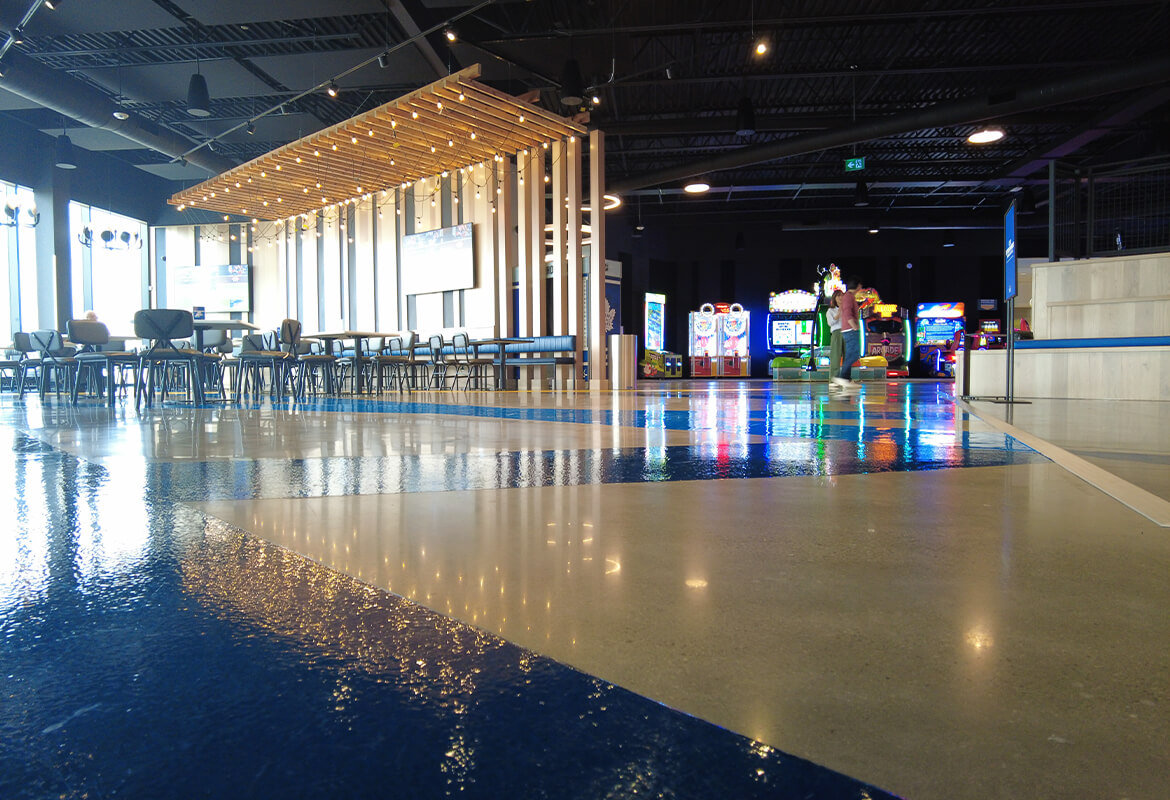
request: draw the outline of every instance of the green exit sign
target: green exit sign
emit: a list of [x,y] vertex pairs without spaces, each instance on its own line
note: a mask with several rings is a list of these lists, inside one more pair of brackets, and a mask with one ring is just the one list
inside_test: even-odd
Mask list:
[[865,169],[865,157],[853,157],[845,160],[845,171],[847,172],[860,171]]

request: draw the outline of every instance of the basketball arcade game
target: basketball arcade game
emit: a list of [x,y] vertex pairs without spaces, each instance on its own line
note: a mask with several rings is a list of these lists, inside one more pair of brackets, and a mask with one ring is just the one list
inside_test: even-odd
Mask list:
[[965,331],[965,305],[961,302],[918,303],[915,325],[915,343],[918,359],[927,375],[934,377],[953,377],[956,353],[962,346],[962,337]]
[[747,377],[750,371],[749,342],[750,313],[745,311],[739,303],[705,303],[698,311],[689,313],[689,351],[692,377]]

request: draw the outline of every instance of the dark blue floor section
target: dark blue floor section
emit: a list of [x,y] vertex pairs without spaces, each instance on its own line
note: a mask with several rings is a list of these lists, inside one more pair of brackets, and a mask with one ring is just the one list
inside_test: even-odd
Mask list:
[[[98,466],[53,450],[10,427],[0,427],[0,478],[15,489],[15,520],[10,522],[0,583],[0,798],[437,798],[446,797],[501,798],[887,798],[882,791],[631,694],[251,537],[207,529],[203,516],[175,502],[203,494],[270,491],[262,463],[200,465]],[[534,454],[528,466],[508,461],[479,465],[504,486],[529,469],[533,480],[548,480],[551,454]],[[719,458],[683,448],[663,458],[672,474],[720,474]],[[460,466],[434,463],[397,485],[468,487]],[[644,473],[646,461],[618,453],[600,467],[612,475]],[[740,471],[769,468],[762,451],[748,449],[727,461]],[[344,475],[375,466],[361,458],[335,466]],[[274,483],[302,462],[272,466]]]

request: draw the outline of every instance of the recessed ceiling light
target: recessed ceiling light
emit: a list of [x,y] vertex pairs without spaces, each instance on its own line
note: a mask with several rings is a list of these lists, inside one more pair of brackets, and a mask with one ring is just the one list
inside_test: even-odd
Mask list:
[[1004,138],[1005,132],[999,128],[983,128],[974,132],[967,137],[967,142],[974,144],[983,144],[992,143]]

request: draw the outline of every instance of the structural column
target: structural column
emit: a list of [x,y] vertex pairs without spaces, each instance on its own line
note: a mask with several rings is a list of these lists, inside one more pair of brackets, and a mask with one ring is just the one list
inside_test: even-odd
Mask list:
[[568,333],[575,336],[575,363],[573,379],[575,387],[582,385],[584,356],[587,335],[585,321],[584,274],[581,229],[582,165],[582,139],[571,135],[565,148],[566,158],[566,188],[564,196],[556,198],[556,202],[565,206],[566,255],[568,284],[567,289]]
[[489,200],[494,211],[497,234],[497,261],[498,269],[497,316],[500,335],[506,337],[514,335],[516,330],[512,304],[513,271],[517,266],[517,240],[513,232],[515,225],[515,189],[509,164],[505,161],[493,161],[489,184]]
[[589,135],[590,153],[589,165],[590,175],[590,223],[592,244],[590,251],[590,275],[588,296],[589,386],[591,391],[608,388],[608,359],[606,350],[604,308],[605,270],[605,235],[604,212],[605,177],[604,154],[604,132],[592,130]]

